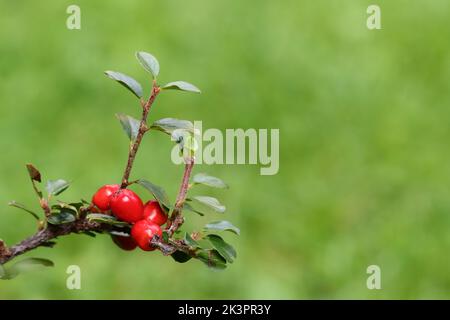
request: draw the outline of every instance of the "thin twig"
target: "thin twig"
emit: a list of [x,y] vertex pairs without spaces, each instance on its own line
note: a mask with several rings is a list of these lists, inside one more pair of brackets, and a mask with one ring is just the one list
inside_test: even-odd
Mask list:
[[167,226],[166,231],[170,238],[179,228],[184,222],[184,219],[182,215],[182,211],[184,203],[186,199],[187,192],[189,188],[189,181],[192,170],[195,162],[194,157],[189,157],[186,161],[183,177],[179,192],[176,201],[175,206],[172,213],[168,223],[168,228]]
[[195,249],[193,249],[187,245],[181,240],[170,240],[167,242],[162,241],[156,234],[151,241],[152,246],[153,246],[162,252],[162,254],[167,256],[172,254],[176,251],[180,251],[192,257],[196,257],[197,255]]
[[51,210],[48,203],[48,200],[44,198],[40,198],[39,201],[40,205],[44,212],[45,213],[45,217],[48,218],[51,214]]
[[[48,204],[48,200],[44,199],[42,192],[39,189],[36,185],[36,182],[34,177],[32,176],[30,176],[30,178],[33,189],[37,196],[38,197],[40,206],[43,210],[46,218],[47,218],[51,215],[51,211]],[[27,164],[27,169],[29,165],[30,166],[37,172],[38,172],[39,177],[38,179],[39,183],[41,181],[40,174],[31,164]]]
[[134,142],[130,149],[128,156],[127,164],[124,172],[121,184],[121,189],[125,188],[129,185],[128,181],[137,152],[141,143],[142,139],[144,135],[147,130],[147,118],[152,105],[160,91],[160,88],[157,86],[155,81],[154,81],[150,97],[147,102],[143,107],[142,115],[139,128],[138,133]]
[[3,253],[0,252],[0,264],[6,263],[14,258],[38,247],[45,246],[52,240],[58,238],[56,237],[67,235],[73,233],[79,233],[84,231],[101,232],[105,230],[109,226],[101,225],[96,222],[91,222],[85,219],[80,219],[70,223],[53,226],[49,224],[46,228],[37,232],[37,233],[30,237],[13,246],[9,247],[7,251]]

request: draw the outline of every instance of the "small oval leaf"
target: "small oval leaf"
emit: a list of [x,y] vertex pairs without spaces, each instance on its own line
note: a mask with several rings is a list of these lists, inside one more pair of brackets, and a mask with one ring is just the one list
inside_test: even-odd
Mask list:
[[116,230],[110,230],[107,232],[111,235],[113,235],[123,237],[130,237],[129,231],[127,232]]
[[162,238],[163,242],[166,242],[166,244],[169,240],[169,233],[168,235],[167,231],[163,231],[162,234]]
[[16,263],[9,268],[5,270],[4,271],[4,275],[1,279],[12,279],[22,273],[32,271],[38,268],[43,267],[53,267],[54,263],[51,261],[47,259],[39,258],[27,258],[25,259],[20,261]]
[[110,78],[118,82],[129,90],[135,95],[139,98],[142,98],[143,95],[143,91],[141,86],[136,80],[131,77],[119,72],[111,71],[105,71],[105,74]]
[[206,214],[194,208],[188,203],[185,202],[183,205],[183,209],[196,213],[201,216],[203,216]]
[[46,189],[49,195],[58,195],[65,191],[69,186],[70,184],[66,181],[62,179],[58,179],[56,180],[48,180],[46,184]]
[[220,236],[214,234],[210,234],[206,236],[210,242],[213,246],[226,261],[232,264],[235,258],[236,260],[237,254],[234,248],[229,244],[223,240]]
[[130,116],[121,113],[117,113],[116,116],[120,122],[122,126],[123,129],[127,135],[130,140],[133,141],[135,140],[139,132],[140,124],[140,120],[138,120]]
[[81,233],[84,234],[90,237],[95,238],[96,238],[96,234],[93,232],[89,231],[85,231]]
[[201,93],[200,89],[197,88],[197,87],[190,83],[183,81],[176,81],[168,83],[162,87],[162,89],[167,90],[171,90],[171,89],[189,92],[197,93]]
[[238,235],[240,235],[240,229],[234,226],[231,222],[223,220],[221,221],[214,221],[207,224],[204,228],[207,231],[229,231],[234,233]]
[[67,208],[61,208],[61,211],[54,213],[47,218],[47,222],[53,225],[57,225],[69,223],[73,222],[77,219],[76,218],[73,211]]
[[200,184],[212,187],[219,188],[228,188],[228,185],[226,184],[220,179],[216,177],[210,176],[204,173],[197,173],[193,178],[193,182],[196,184]]
[[71,203],[73,204],[66,203],[62,201],[58,201],[58,203],[51,206],[52,209],[60,211],[63,210],[63,209],[72,211],[72,214],[75,214],[73,215],[78,216],[79,210],[78,203]]
[[34,212],[25,207],[24,205],[15,201],[11,201],[7,204],[10,206],[12,206],[23,210],[27,212],[33,216],[36,220],[39,220],[39,216]]
[[199,246],[198,242],[193,239],[190,235],[189,233],[185,233],[184,238],[184,242],[189,246],[193,248],[198,248]]
[[184,263],[190,260],[192,258],[189,255],[181,251],[178,250],[171,254],[171,256],[175,261],[180,263]]
[[197,258],[207,265],[210,268],[216,270],[222,270],[226,268],[226,260],[219,254],[217,250],[213,249],[204,249],[206,250],[202,250],[197,253]]
[[182,120],[171,118],[164,118],[154,122],[151,126],[150,129],[161,131],[171,136],[173,132],[177,130],[185,130],[189,132],[194,132],[194,126],[192,122],[187,120]]
[[165,210],[167,212],[171,208],[171,204],[168,198],[167,194],[163,188],[154,184],[149,181],[144,179],[141,179],[137,181],[137,183],[149,191],[151,192],[154,197]]
[[143,67],[145,69],[152,74],[153,78],[156,79],[159,74],[160,66],[159,68],[159,63],[155,57],[151,54],[146,52],[136,52],[136,57],[140,63]]
[[226,207],[219,202],[216,198],[208,196],[195,196],[191,198],[187,198],[189,199],[187,200],[194,201],[214,210],[215,211],[219,213],[224,213],[226,209]]

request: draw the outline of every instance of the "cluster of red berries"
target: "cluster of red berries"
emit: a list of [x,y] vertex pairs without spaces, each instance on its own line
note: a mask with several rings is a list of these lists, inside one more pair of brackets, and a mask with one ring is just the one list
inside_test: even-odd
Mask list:
[[132,250],[139,246],[142,250],[149,251],[155,250],[150,243],[154,235],[162,236],[162,231],[161,226],[167,222],[167,215],[160,206],[158,202],[153,200],[144,204],[138,195],[134,192],[128,189],[120,189],[120,185],[105,185],[98,190],[94,195],[91,202],[99,209],[104,212],[111,211],[114,216],[119,220],[132,224],[131,233],[131,237],[116,236],[112,236],[114,242],[121,248],[125,250]]

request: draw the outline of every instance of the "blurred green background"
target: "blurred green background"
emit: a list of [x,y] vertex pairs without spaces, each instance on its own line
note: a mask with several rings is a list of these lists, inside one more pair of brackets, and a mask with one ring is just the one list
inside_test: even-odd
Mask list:
[[[136,78],[148,88],[150,78],[133,57],[136,50],[152,52],[161,62],[160,81],[186,80],[202,88],[202,95],[167,92],[159,97],[149,118],[172,117],[203,121],[204,128],[280,128],[280,172],[273,176],[261,176],[257,165],[232,165],[198,166],[195,171],[221,176],[232,186],[228,191],[200,188],[196,193],[217,196],[228,208],[225,218],[240,226],[242,236],[224,235],[238,250],[238,260],[223,272],[212,272],[196,260],[180,265],[158,253],[124,252],[114,246],[107,235],[93,239],[83,235],[60,238],[55,249],[40,248],[27,255],[53,259],[55,267],[0,282],[0,298],[59,298],[146,299],[217,298],[249,299],[366,298],[450,298],[450,187],[449,111],[450,55],[449,0],[418,1],[366,1],[340,0],[230,1],[182,0],[152,1],[46,1],[2,0],[0,4],[0,147],[2,151],[0,191],[0,237],[11,245],[36,231],[34,219],[5,204],[13,199],[39,209],[23,164],[33,162],[48,179],[63,178],[74,182],[62,200],[88,199],[101,184],[119,182],[126,161],[127,141],[114,114],[121,111],[138,117],[140,105],[130,93],[103,75],[104,70],[118,70]],[[132,176],[146,178],[165,187],[174,200],[183,169],[170,162],[171,143],[164,134],[152,133],[143,142]],[[366,27],[367,5],[377,3],[382,9],[382,30],[369,31]],[[67,265],[80,265],[82,272],[82,290],[66,290]],[[382,290],[368,290],[366,268],[374,263],[382,268]],[[66,9],[71,3],[81,6],[81,30],[66,29]],[[199,218],[188,213],[191,231],[220,215]]]

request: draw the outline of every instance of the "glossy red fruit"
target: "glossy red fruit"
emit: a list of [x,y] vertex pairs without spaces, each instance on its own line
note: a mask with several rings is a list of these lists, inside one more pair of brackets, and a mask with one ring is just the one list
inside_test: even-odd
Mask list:
[[150,243],[154,235],[159,235],[157,236],[162,237],[162,230],[159,225],[150,221],[146,220],[142,220],[135,223],[131,230],[131,235],[137,244],[142,250],[147,251],[152,251],[156,249],[150,245]]
[[92,203],[96,206],[102,211],[106,211],[110,209],[110,201],[111,197],[115,192],[119,190],[120,186],[116,184],[112,185],[105,185],[99,189],[98,190],[94,195],[92,199]]
[[143,216],[144,219],[155,223],[161,226],[162,225],[166,223],[168,218],[166,213],[163,210],[157,201],[152,200],[147,202],[144,207],[144,211]]
[[134,250],[137,246],[136,242],[134,240],[131,236],[127,237],[123,236],[111,235],[111,237],[114,243],[119,247],[124,250],[129,251]]
[[110,203],[111,210],[114,215],[120,220],[131,223],[133,223],[143,219],[143,203],[137,194],[130,190],[126,189],[122,189],[112,195]]

